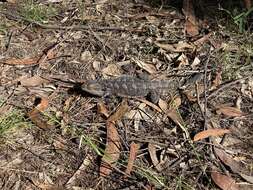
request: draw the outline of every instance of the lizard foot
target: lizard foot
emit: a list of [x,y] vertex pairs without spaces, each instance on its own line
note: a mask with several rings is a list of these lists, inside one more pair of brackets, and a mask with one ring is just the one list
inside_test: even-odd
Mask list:
[[153,91],[152,90],[149,94],[148,92],[147,98],[150,99],[151,102],[155,104],[157,104],[159,100],[160,96],[157,92]]

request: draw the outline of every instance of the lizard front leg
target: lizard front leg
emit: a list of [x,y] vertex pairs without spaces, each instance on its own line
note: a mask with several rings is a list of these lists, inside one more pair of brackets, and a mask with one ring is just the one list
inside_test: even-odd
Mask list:
[[159,100],[160,96],[160,95],[157,91],[153,90],[152,90],[148,93],[147,98],[150,99],[151,102],[155,104],[157,104]]

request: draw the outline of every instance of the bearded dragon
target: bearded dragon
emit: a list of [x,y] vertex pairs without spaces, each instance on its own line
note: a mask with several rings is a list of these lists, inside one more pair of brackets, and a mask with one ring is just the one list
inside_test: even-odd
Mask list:
[[96,80],[88,81],[88,82],[81,85],[81,89],[89,94],[102,97],[107,96],[131,97],[150,97],[151,101],[155,103],[159,100],[159,96],[162,94],[174,92],[178,88],[178,84],[176,81],[166,80],[153,80],[143,79],[131,76],[125,75],[112,79]]

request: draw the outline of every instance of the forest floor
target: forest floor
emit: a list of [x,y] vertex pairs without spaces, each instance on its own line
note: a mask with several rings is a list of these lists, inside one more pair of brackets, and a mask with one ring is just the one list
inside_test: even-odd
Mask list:
[[[195,6],[198,14],[193,15],[191,5],[187,5],[183,11],[180,5],[157,4],[146,1],[119,1],[113,0],[77,1],[26,1],[0,1],[0,168],[0,189],[41,189],[45,190],[66,189],[119,189],[123,190],[140,189],[239,189],[253,189],[253,49],[252,14],[241,7],[223,5],[223,9],[216,4],[206,3]],[[91,80],[109,79],[126,75],[137,77],[142,74],[148,75],[150,80],[167,80],[176,83],[176,87],[167,90],[156,104],[147,97],[132,97],[124,98],[115,96],[97,97],[82,90],[80,86]]]

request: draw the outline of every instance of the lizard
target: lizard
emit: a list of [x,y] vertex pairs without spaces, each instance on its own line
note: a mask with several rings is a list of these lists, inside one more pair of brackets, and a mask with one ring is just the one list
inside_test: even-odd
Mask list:
[[125,75],[118,77],[110,79],[106,79],[90,80],[86,82],[78,82],[66,80],[62,79],[62,77],[41,77],[47,80],[52,80],[61,82],[65,85],[62,86],[69,87],[74,87],[75,89],[79,89],[91,95],[96,96],[104,97],[108,96],[131,97],[149,97],[153,103],[157,103],[159,99],[161,94],[174,95],[179,91],[191,88],[192,85],[199,81],[203,78],[203,73],[196,73],[187,80],[183,86],[180,86],[179,82],[175,80],[150,80],[146,77],[136,77],[128,75]]
[[157,103],[161,94],[170,93],[174,93],[178,87],[180,85],[174,80],[154,80],[142,79],[140,78],[127,75],[124,75],[119,77],[111,79],[95,80],[88,81],[88,82],[81,85],[81,89],[86,92],[92,95],[103,97],[108,96],[131,97],[149,97],[153,103]]

